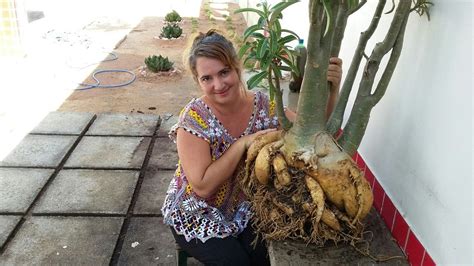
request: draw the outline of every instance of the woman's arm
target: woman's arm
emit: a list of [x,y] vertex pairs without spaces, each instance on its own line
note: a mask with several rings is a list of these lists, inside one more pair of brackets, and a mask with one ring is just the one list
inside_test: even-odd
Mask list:
[[250,144],[257,136],[276,129],[263,130],[253,134],[244,136],[240,138],[228,148],[228,150],[218,159],[212,162],[209,143],[202,139],[188,132],[181,128],[177,129],[177,141],[178,155],[187,178],[192,187],[194,193],[203,198],[207,198],[213,195],[216,191],[226,180],[232,176],[242,156]]
[[[332,57],[330,60],[328,70],[327,79],[331,84],[328,99],[326,113],[326,119],[328,119],[335,107],[339,94],[339,89],[342,77],[342,60],[336,57]],[[288,108],[284,108],[286,115],[290,122],[294,122],[296,118],[296,113]]]
[[327,75],[327,79],[331,84],[328,99],[326,113],[326,119],[328,119],[335,107],[339,94],[339,90],[342,77],[342,60],[336,57],[332,57],[330,60]]

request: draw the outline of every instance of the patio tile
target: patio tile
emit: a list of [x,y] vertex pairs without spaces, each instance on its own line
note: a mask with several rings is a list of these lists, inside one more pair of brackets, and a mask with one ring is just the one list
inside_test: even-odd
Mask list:
[[57,167],[62,159],[78,137],[76,136],[57,136],[35,135],[27,135],[4,160],[0,162],[0,165],[7,166],[21,166],[44,167]]
[[0,216],[0,247],[4,244],[7,239],[9,235],[13,230],[18,222],[20,221],[21,217],[22,216],[14,216],[7,215],[3,216]]
[[105,217],[32,217],[24,223],[19,231],[0,258],[0,265],[108,265],[111,257],[123,222],[123,218]]
[[68,112],[51,112],[41,121],[39,125],[34,128],[31,133],[54,134],[75,134],[79,135],[83,131],[94,116],[94,113]]
[[99,114],[93,124],[89,129],[86,135],[116,135],[139,136],[152,136],[159,121],[160,117],[156,115],[144,114],[122,114],[102,113],[104,114]]
[[143,181],[137,201],[134,209],[134,213],[139,214],[161,214],[161,208],[163,204],[164,200],[170,181],[173,177],[174,171],[170,170],[157,170],[154,168],[148,168]]
[[34,213],[96,213],[119,214],[126,214],[132,198],[139,174],[139,171],[103,170],[62,170],[51,184],[34,209]]
[[176,144],[168,138],[157,138],[154,145],[152,155],[150,158],[149,164],[150,166],[162,169],[176,169],[176,165],[178,162],[178,158]]
[[168,137],[168,133],[173,125],[177,123],[178,119],[178,117],[174,115],[170,114],[165,114],[161,116],[162,120],[161,121],[160,126],[157,133],[159,137]]
[[[150,217],[136,217],[132,219],[125,238],[118,264],[121,265],[176,265],[176,254],[175,241],[169,227],[162,222],[162,218]],[[188,265],[203,265],[192,259],[188,259]]]
[[71,167],[92,168],[96,167],[101,168],[132,168],[137,169],[141,167],[147,151],[150,142],[150,138],[145,137],[89,137],[85,136],[80,142],[66,163],[64,167]]
[[0,212],[26,212],[26,211],[32,202],[54,171],[53,169],[34,169],[2,168],[0,171]]

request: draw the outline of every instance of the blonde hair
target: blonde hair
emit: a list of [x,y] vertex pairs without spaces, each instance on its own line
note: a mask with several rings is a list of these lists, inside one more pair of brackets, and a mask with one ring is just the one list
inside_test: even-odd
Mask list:
[[205,33],[200,33],[194,38],[187,57],[187,65],[192,74],[195,81],[198,82],[198,74],[196,68],[196,62],[198,57],[205,57],[219,60],[225,65],[236,71],[243,88],[244,88],[242,80],[242,67],[239,58],[231,41],[215,30],[212,29]]

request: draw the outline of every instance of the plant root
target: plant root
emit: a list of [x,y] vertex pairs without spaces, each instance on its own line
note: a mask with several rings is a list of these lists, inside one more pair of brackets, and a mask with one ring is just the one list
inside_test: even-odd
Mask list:
[[272,132],[259,137],[249,148],[245,163],[241,162],[237,174],[243,191],[251,201],[255,217],[253,224],[265,239],[281,240],[286,239],[296,239],[322,246],[326,241],[330,240],[336,243],[343,241],[352,243],[362,240],[363,225],[362,220],[369,212],[373,201],[373,196],[369,185],[362,173],[351,158],[339,148],[332,137],[326,133],[319,133],[314,136],[314,147],[299,151],[293,151],[284,145],[281,132]]

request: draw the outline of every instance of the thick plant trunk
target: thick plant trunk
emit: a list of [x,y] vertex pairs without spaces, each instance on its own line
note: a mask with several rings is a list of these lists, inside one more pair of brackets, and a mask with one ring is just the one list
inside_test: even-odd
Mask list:
[[[297,116],[293,126],[285,137],[285,150],[287,152],[311,148],[313,135],[318,132],[325,131],[325,126],[326,116],[325,112],[320,110],[326,110],[327,100],[329,93],[326,79],[332,38],[334,34],[334,23],[332,23],[327,32],[324,32],[326,22],[322,15],[325,11],[321,2],[317,0],[311,0],[309,4],[310,20],[310,26],[308,38],[308,51],[305,72],[299,97],[297,108]],[[334,14],[337,9],[337,3],[331,3],[331,11]]]

